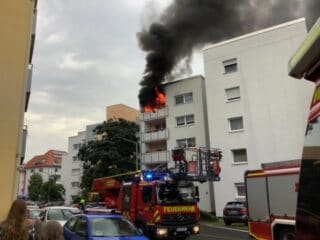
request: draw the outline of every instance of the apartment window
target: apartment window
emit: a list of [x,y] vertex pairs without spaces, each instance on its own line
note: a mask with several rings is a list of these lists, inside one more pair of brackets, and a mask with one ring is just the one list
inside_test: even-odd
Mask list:
[[80,187],[80,183],[78,182],[71,182],[71,187],[74,188],[79,188]]
[[178,117],[176,118],[177,126],[181,126],[185,125],[185,116],[181,116],[183,117]]
[[234,149],[233,151],[232,149],[233,157],[233,162],[236,163],[247,163],[248,159],[247,161],[247,156],[246,149]]
[[226,89],[225,90],[227,101],[237,100],[240,99],[240,88],[238,87],[235,87]]
[[194,138],[189,138],[185,139],[178,139],[177,142],[177,146],[182,148],[189,147],[195,147],[196,145],[196,139]]
[[73,161],[77,161],[77,156],[73,156],[72,159]]
[[31,169],[31,173],[34,173],[35,172],[34,169]]
[[43,168],[39,168],[39,172],[43,172]]
[[186,117],[186,124],[193,124],[194,122],[194,115],[192,114],[188,115]]
[[35,165],[41,165],[45,163],[45,160],[43,159],[41,160],[37,160],[35,163]]
[[237,59],[235,58],[231,59],[228,60],[224,61],[223,60],[223,64],[225,72],[225,73],[229,73],[236,72],[237,70]]
[[76,143],[78,144],[73,144],[73,149],[75,150],[80,149],[81,145],[81,143]]
[[184,96],[184,99],[185,103],[189,103],[193,102],[193,94],[191,91],[190,93],[186,93]]
[[176,105],[185,104],[185,103],[189,103],[193,102],[193,94],[194,93],[190,92],[188,93],[187,93],[175,96],[175,101]]
[[227,119],[229,120],[229,127],[230,131],[236,131],[243,130],[243,118],[241,117],[234,117],[236,118],[231,118]]
[[78,168],[76,169],[72,169],[71,173],[73,174],[71,175],[79,175],[80,173],[80,169]]
[[58,168],[55,168],[55,172],[58,172]]
[[175,101],[176,105],[183,104],[184,102],[184,100],[183,95],[177,95],[179,96],[175,96]]
[[194,116],[194,114],[188,114],[190,115],[176,117],[176,122],[177,126],[182,126],[186,125],[193,124],[195,123]]
[[245,197],[245,187],[244,183],[235,183],[236,190],[237,192],[237,196],[240,197]]

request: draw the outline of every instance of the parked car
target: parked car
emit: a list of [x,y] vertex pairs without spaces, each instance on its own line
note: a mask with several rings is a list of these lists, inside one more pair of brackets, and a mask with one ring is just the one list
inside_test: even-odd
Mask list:
[[82,211],[77,208],[67,207],[59,206],[55,206],[53,207],[49,207],[45,208],[41,214],[40,218],[42,221],[53,220],[57,221],[63,226],[71,216],[82,213]]
[[92,215],[109,214],[120,214],[120,212],[115,209],[109,209],[103,208],[105,209],[99,208],[87,208],[84,210],[84,214],[88,215]]
[[106,208],[106,203],[104,202],[91,202],[89,203],[84,207],[89,208],[97,208],[106,209],[107,207]]
[[40,215],[42,211],[41,209],[33,207],[29,208],[28,206],[27,211],[28,216],[28,221],[31,226],[33,226],[37,220],[40,220]]
[[227,202],[223,211],[223,218],[225,225],[229,225],[228,226],[233,223],[243,223],[247,224],[248,219],[246,202],[242,201],[229,201],[231,202]]
[[63,232],[65,240],[78,240],[82,239],[95,240],[142,240],[148,240],[148,238],[142,235],[136,227],[122,216],[113,214],[95,215],[88,215],[80,214],[82,215],[77,215],[70,218],[63,228]]

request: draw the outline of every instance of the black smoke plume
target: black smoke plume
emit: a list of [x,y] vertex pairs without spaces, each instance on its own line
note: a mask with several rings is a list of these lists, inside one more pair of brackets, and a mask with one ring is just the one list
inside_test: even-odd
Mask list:
[[161,84],[164,80],[169,78],[176,71],[182,71],[177,67],[182,63],[186,64],[181,68],[188,69],[193,50],[203,47],[206,44],[213,43],[250,32],[263,28],[282,23],[300,17],[306,17],[309,27],[320,15],[320,0],[174,0],[172,4],[163,12],[159,20],[150,24],[147,29],[143,29],[138,35],[139,44],[142,50],[147,52],[144,76],[141,82],[141,89],[139,95],[140,106],[144,107],[147,105],[155,106],[157,91],[162,91]]

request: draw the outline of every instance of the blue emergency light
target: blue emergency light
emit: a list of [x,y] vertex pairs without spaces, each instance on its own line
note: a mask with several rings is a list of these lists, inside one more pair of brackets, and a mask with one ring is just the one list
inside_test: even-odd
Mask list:
[[146,171],[142,173],[143,177],[144,180],[146,181],[161,180],[165,180],[169,177],[169,173],[167,172],[162,172],[150,171]]
[[151,180],[153,179],[153,177],[152,173],[147,173],[146,175],[146,179]]

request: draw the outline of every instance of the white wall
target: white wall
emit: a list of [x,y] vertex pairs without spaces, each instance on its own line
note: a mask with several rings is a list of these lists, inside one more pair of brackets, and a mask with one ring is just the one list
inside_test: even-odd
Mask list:
[[[205,104],[206,99],[204,90],[205,86],[205,79],[201,76],[196,76],[169,83],[165,85],[165,90],[168,108],[168,116],[166,119],[166,125],[169,130],[169,138],[167,142],[168,151],[169,150],[176,148],[178,139],[192,138],[196,137],[196,147],[209,147],[208,134]],[[209,183],[199,184],[200,202],[200,207],[201,209],[209,212],[214,211],[214,202],[212,189],[209,188]],[[195,124],[184,126],[176,126],[176,117],[183,116],[189,114],[194,114]],[[193,102],[180,105],[175,105],[175,96],[187,93],[193,92]]]
[[[82,167],[81,162],[77,157],[79,149],[79,144],[82,145],[92,140],[95,140],[96,134],[92,131],[98,124],[92,124],[86,126],[86,130],[79,132],[76,136],[72,136],[68,138],[68,154],[63,157],[62,166],[62,173],[61,180],[66,190],[65,195],[65,204],[68,205],[72,203],[72,196],[77,196],[81,194],[81,190],[80,186],[78,187],[72,187],[72,182],[77,182],[81,184],[82,171]],[[73,174],[72,171],[74,169],[80,169],[80,174]],[[74,148],[75,145],[78,145],[78,147]],[[76,157],[76,160],[73,158]]]
[[[258,169],[265,162],[288,160],[301,158],[308,109],[313,89],[312,85],[305,81],[301,81],[290,78],[287,73],[287,64],[289,59],[306,35],[305,22],[300,20],[284,26],[274,28],[269,31],[264,31],[215,45],[204,50],[204,57],[207,92],[207,98],[210,142],[212,146],[219,147],[223,150],[221,181],[214,184],[217,216],[221,216],[223,208],[226,202],[235,199],[237,194],[234,183],[244,182],[243,177],[244,171],[248,169]],[[229,133],[228,117],[243,116],[244,131]],[[247,148],[248,164],[234,164],[231,149]],[[241,100],[232,102],[226,102],[225,88],[240,86]],[[233,73],[225,74],[222,62],[237,57],[238,71]]]
[[[83,132],[79,132],[77,136],[73,136],[68,138],[68,153],[67,155],[63,157],[62,166],[62,183],[64,186],[66,191],[65,194],[65,204],[67,205],[71,204],[72,200],[72,196],[75,196],[80,194],[81,193],[80,188],[74,187],[72,187],[71,183],[73,182],[77,182],[81,183],[82,169],[81,163],[78,159],[74,161],[73,157],[77,157],[78,152],[79,148],[74,149],[74,145],[80,144],[84,144],[86,134],[85,131],[81,131]],[[72,174],[72,169],[80,169],[80,170],[79,174]]]

